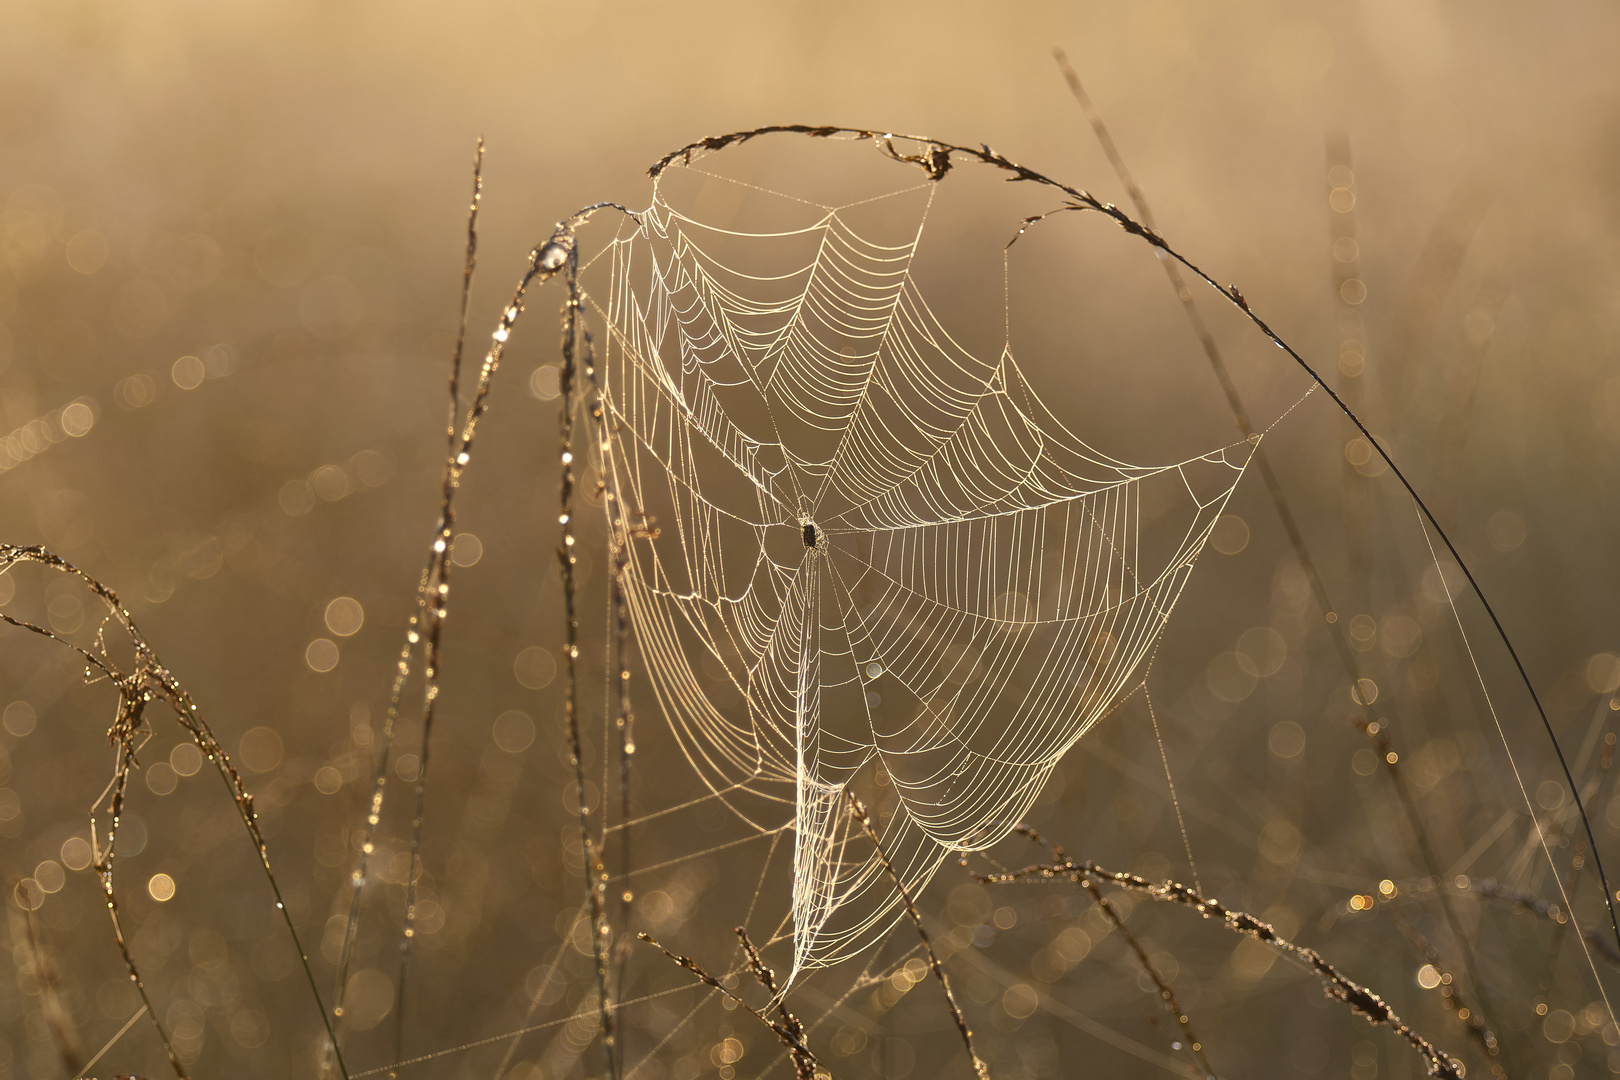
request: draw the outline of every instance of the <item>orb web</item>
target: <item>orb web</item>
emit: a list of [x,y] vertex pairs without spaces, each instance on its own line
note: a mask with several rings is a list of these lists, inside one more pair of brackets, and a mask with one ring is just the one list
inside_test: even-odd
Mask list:
[[[1133,465],[1092,448],[1044,405],[1006,345],[986,358],[961,345],[920,292],[913,266],[936,185],[931,183],[839,207],[748,187],[762,230],[712,223],[666,191],[673,168],[661,176],[651,205],[613,241],[599,384],[609,421],[600,464],[624,512],[608,512],[625,552],[624,589],[649,684],[682,752],[703,784],[754,829],[793,829],[791,908],[794,974],[840,961],[872,943],[901,911],[889,867],[914,897],[949,854],[990,846],[1020,820],[1067,749],[1135,687],[1213,526],[1253,451],[1247,442],[1167,465]],[[851,822],[846,791],[877,802],[881,854]]]

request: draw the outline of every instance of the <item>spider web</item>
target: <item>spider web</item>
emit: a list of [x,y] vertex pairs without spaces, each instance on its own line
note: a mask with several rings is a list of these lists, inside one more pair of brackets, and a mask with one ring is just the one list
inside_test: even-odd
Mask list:
[[[1063,753],[1135,687],[1209,533],[1253,451],[1245,442],[1167,466],[1131,465],[1092,448],[1042,404],[1006,344],[988,360],[961,345],[925,300],[912,271],[936,184],[842,205],[823,205],[745,185],[780,228],[754,232],[708,223],[667,196],[667,178],[698,170],[671,169],[659,180],[651,207],[613,241],[601,388],[611,434],[599,449],[634,631],[656,698],[686,759],[715,797],[761,833],[792,826],[792,975],[841,961],[873,942],[901,911],[889,867],[914,897],[950,853],[981,849],[1003,838],[1035,799]],[[846,791],[876,802],[881,852],[847,813]]]

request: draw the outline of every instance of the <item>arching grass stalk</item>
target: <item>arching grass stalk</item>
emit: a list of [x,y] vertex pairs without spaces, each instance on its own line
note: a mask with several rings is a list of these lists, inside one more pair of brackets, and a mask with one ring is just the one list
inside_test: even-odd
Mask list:
[[[1352,687],[1360,687],[1363,675],[1346,631],[1345,621],[1339,618],[1304,537],[1264,447],[1256,445],[1252,458],[1292,549],[1324,617],[1336,653]],[[1386,732],[1369,703],[1359,694],[1353,699],[1358,709],[1352,723],[1364,733],[1379,740],[1378,760],[1394,789],[1413,832],[1425,870],[1436,877],[1442,872],[1434,848]],[[1166,258],[1159,260],[1208,361],[1240,431],[1249,439],[1256,434],[1246,407],[1214,337],[1209,330],[1175,260]],[[1144,192],[1133,178],[1108,129],[1063,50],[1056,47],[1053,55],[1069,88],[1144,225],[1155,232],[1158,228]],[[1437,897],[1448,926],[1468,962],[1468,971],[1472,980],[1472,947],[1449,895],[1441,891]],[[1482,997],[1483,989],[1473,980]]]
[[[1139,238],[1220,293],[1321,388],[1364,437],[1413,500],[1421,518],[1431,526],[1461,570],[1494,627],[1534,705],[1582,819],[1595,867],[1604,886],[1604,898],[1616,944],[1620,947],[1620,915],[1615,908],[1616,899],[1599,856],[1590,819],[1549,716],[1509,634],[1462,555],[1425,500],[1361,418],[1300,353],[1295,350],[1252,309],[1237,286],[1221,286],[1211,275],[1174,248],[1157,232],[1114,205],[1014,161],[984,144],[974,148],[925,137],[852,127],[801,125],[771,125],[705,138],[670,152],[649,168],[649,176],[656,178],[673,163],[690,164],[696,157],[770,134],[794,134],[815,138],[871,141],[887,158],[920,167],[931,180],[940,180],[954,167],[956,157],[979,163],[1009,174],[1010,179],[1052,189],[1067,197],[1068,202],[1055,210],[1025,219],[1025,228],[1059,212],[1094,212],[1109,218],[1124,231]],[[915,145],[918,149],[909,155],[896,146],[897,140]]]

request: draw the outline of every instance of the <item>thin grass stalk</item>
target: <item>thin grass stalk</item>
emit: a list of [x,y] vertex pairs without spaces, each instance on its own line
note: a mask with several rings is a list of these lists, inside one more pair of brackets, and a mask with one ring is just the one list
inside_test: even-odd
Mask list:
[[806,1038],[804,1024],[787,1007],[785,994],[778,984],[773,970],[765,964],[744,927],[738,926],[732,929],[739,938],[754,977],[768,993],[778,1012],[785,1034],[773,1023],[772,1028],[787,1048],[794,1063],[797,1080],[813,1080],[816,1061],[805,1045]]
[[[429,587],[439,552],[433,550],[420,576],[404,642],[397,660],[378,749],[374,753],[373,782],[356,868],[351,873],[349,910],[337,967],[333,1014],[341,1024],[346,1008],[347,982],[358,932],[361,899],[385,797],[388,768],[405,686],[412,668],[411,662],[429,611]],[[476,267],[477,213],[481,197],[484,144],[481,136],[476,144],[472,194],[469,207],[458,334],[453,348],[449,388],[450,408],[447,429],[447,461],[453,461],[459,405],[459,388],[472,279]],[[400,1032],[403,1026],[404,955],[395,1006],[396,1060],[400,1055]],[[414,889],[416,872],[414,853],[408,877]],[[408,920],[414,905],[407,902]],[[327,1071],[323,1061],[322,1076]]]
[[481,195],[484,146],[482,138],[477,142],[472,193],[469,208],[458,328],[448,384],[447,458],[442,483],[440,513],[430,558],[425,608],[418,606],[425,618],[424,679],[419,766],[417,775],[398,980],[396,988],[394,1058],[402,1058],[407,986],[415,929],[417,883],[423,872],[421,841],[425,817],[425,798],[442,660],[442,630],[447,611],[455,510],[454,496],[468,462],[476,426],[498,359],[494,349],[487,355],[463,430],[458,437],[457,428],[461,413],[460,383],[472,284],[477,260],[477,217]]
[[416,883],[422,875],[421,840],[428,798],[428,766],[433,746],[433,723],[437,713],[445,615],[449,614],[450,590],[450,548],[455,534],[455,493],[468,462],[478,406],[489,393],[489,376],[494,373],[494,352],[486,360],[464,431],[457,438],[457,422],[462,414],[462,351],[467,341],[467,311],[473,291],[473,272],[478,266],[478,203],[483,193],[484,140],[480,137],[473,163],[473,194],[467,212],[467,255],[462,265],[462,309],[450,361],[449,420],[445,425],[445,462],[433,552],[429,557],[426,595],[418,597],[418,614],[422,615],[427,640],[423,647],[423,702],[421,706],[421,750],[416,771],[416,804],[410,828],[410,867],[405,875],[405,927],[400,935],[400,971],[394,999],[394,1061],[405,1055],[405,993],[410,976],[411,945],[416,937]]
[[22,901],[23,883],[19,881],[14,891],[19,905],[25,911],[26,938],[34,969],[35,979],[41,990],[41,1015],[57,1046],[64,1067],[72,1075],[81,1071],[81,1057],[73,1031],[72,1017],[62,1001],[59,991],[60,977],[53,960],[48,956],[40,934],[35,905]]
[[[1076,879],[1102,911],[1114,929],[1126,943],[1142,968],[1156,987],[1161,1004],[1177,1023],[1186,1039],[1187,1050],[1205,1077],[1214,1080],[1217,1075],[1200,1040],[1192,1028],[1189,1016],[1179,1003],[1172,989],[1159,974],[1153,965],[1146,951],[1089,874],[1081,874]],[[992,883],[989,879],[980,876],[981,882]]]
[[578,285],[578,249],[571,244],[566,254],[567,295],[563,309],[560,378],[561,411],[560,494],[561,542],[556,552],[561,572],[564,598],[566,675],[565,718],[571,763],[574,769],[583,874],[591,920],[592,959],[595,973],[604,1060],[607,1076],[617,1077],[614,1017],[609,985],[607,952],[609,928],[606,921],[605,893],[607,873],[590,830],[579,716],[579,625],[577,609],[576,538],[573,528],[575,487],[575,413],[579,403],[576,385],[578,374],[577,352],[584,295]]
[[930,970],[942,987],[950,1013],[969,1056],[975,1073],[982,1080],[990,1080],[988,1066],[977,1054],[973,1045],[971,1032],[910,893],[890,859],[872,823],[866,806],[853,792],[846,788],[845,792],[851,807],[851,813],[860,823],[863,831],[876,850],[876,854],[902,900],[906,913],[918,934],[926,953]]
[[[630,883],[632,864],[631,829],[631,775],[636,748],[631,690],[630,637],[630,613],[624,578],[629,569],[630,545],[634,539],[657,539],[658,531],[642,510],[628,508],[617,483],[612,459],[613,427],[610,423],[591,333],[581,321],[583,374],[590,391],[588,407],[597,437],[597,455],[600,465],[599,490],[607,509],[614,668],[617,702],[615,725],[618,741],[621,834],[619,847],[621,891],[618,898],[621,923],[628,930],[633,893]],[[626,935],[617,951],[617,978],[621,986],[632,940]],[[606,919],[605,820],[601,856],[603,867],[599,884],[602,894],[603,915]],[[600,933],[606,935],[608,928],[604,925]]]
[[1432,942],[1406,919],[1396,916],[1396,924],[1430,966],[1434,968],[1440,980],[1436,988],[1448,1008],[1464,1026],[1470,1037],[1478,1044],[1495,1077],[1505,1078],[1507,1074],[1500,1060],[1501,1050],[1496,1035],[1477,1008],[1471,1008],[1445,963],[1442,955]]

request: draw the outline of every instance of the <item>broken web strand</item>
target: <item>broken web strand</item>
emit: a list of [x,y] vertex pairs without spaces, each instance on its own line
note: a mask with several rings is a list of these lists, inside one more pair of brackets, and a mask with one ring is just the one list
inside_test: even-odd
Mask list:
[[1164,740],[1161,732],[1148,681],[1152,666],[1151,659],[1144,671],[1142,690],[1165,775],[1168,789],[1186,857],[1193,877],[1194,886],[1200,893],[1203,889],[1178,794],[1169,763]]
[[[802,125],[775,125],[708,138],[673,151],[652,166],[648,173],[655,177],[677,161],[687,162],[702,155],[767,134],[788,133],[818,138],[870,141],[889,158],[919,166],[934,180],[943,177],[953,165],[953,154],[1011,173],[1011,178],[1062,191],[1071,201],[1061,209],[1097,212],[1109,218],[1127,232],[1139,237],[1219,292],[1331,397],[1336,407],[1355,425],[1414,501],[1418,511],[1458,563],[1508,653],[1535,706],[1544,731],[1552,745],[1581,818],[1604,891],[1604,898],[1616,944],[1620,946],[1620,913],[1616,913],[1615,898],[1595,843],[1591,822],[1545,708],[1509,634],[1447,532],[1388,452],[1337,392],[1251,308],[1236,286],[1225,287],[1171,246],[1158,234],[1112,204],[1105,204],[1082,189],[1075,188],[1019,164],[984,145],[973,148],[915,136],[901,136],[865,129]],[[896,139],[918,146],[917,152],[907,155],[895,146]]]
[[[1072,595],[1087,588],[1106,599],[1108,588],[1144,601],[1134,620],[1109,619],[1104,629],[1115,631],[1127,658],[1093,689],[1100,699],[1123,691],[1130,669],[1145,656],[1207,535],[1207,531],[1241,473],[1250,447],[1243,447],[1244,462],[1235,464],[1216,454],[1195,460],[1229,469],[1230,483],[1218,485],[1216,497],[1202,502],[1184,474],[1191,461],[1167,468],[1141,469],[1097,455],[1053,423],[1036,402],[1006,352],[996,365],[975,361],[957,347],[929,316],[919,297],[905,291],[909,277],[890,268],[909,259],[913,243],[888,247],[859,238],[837,218],[837,208],[818,207],[828,215],[804,230],[758,234],[773,239],[820,231],[819,242],[806,270],[806,288],[777,307],[756,303],[744,315],[791,315],[778,325],[761,329],[725,317],[727,306],[742,311],[750,298],[737,294],[737,282],[748,277],[739,271],[722,271],[700,240],[689,240],[689,234],[704,227],[658,199],[646,216],[639,240],[667,239],[674,254],[662,261],[647,258],[645,297],[629,296],[624,282],[634,268],[636,237],[620,242],[614,264],[617,280],[609,299],[609,341],[620,364],[607,364],[609,401],[619,411],[613,422],[621,435],[616,470],[622,470],[628,483],[656,485],[660,477],[670,489],[677,532],[687,542],[680,560],[711,575],[697,584],[704,589],[721,575],[704,569],[726,557],[718,542],[704,547],[728,512],[702,498],[703,478],[688,457],[682,439],[719,449],[755,493],[757,518],[746,519],[755,533],[791,521],[797,533],[801,516],[788,513],[807,484],[792,483],[801,469],[808,472],[816,465],[779,450],[783,483],[757,464],[766,445],[733,425],[718,401],[718,386],[770,386],[775,376],[758,372],[772,362],[785,381],[799,378],[774,399],[761,391],[762,411],[772,417],[795,392],[801,404],[811,388],[823,394],[802,410],[810,422],[818,421],[838,434],[839,450],[830,464],[823,464],[819,493],[836,486],[841,468],[852,473],[851,459],[868,469],[886,448],[875,442],[870,424],[866,430],[852,422],[833,427],[839,416],[813,407],[841,388],[809,384],[807,374],[832,369],[838,360],[818,365],[813,336],[806,355],[791,355],[784,344],[804,346],[798,314],[808,305],[848,300],[853,290],[848,282],[864,258],[875,276],[887,272],[895,279],[886,295],[880,287],[856,296],[867,308],[850,301],[836,313],[853,324],[872,309],[880,311],[870,336],[888,338],[899,324],[932,348],[956,350],[949,355],[958,366],[976,364],[974,402],[991,398],[1007,422],[1022,424],[1032,440],[1050,437],[1035,434],[1037,418],[1043,430],[1056,429],[1080,467],[1112,478],[1080,487],[1036,451],[1023,450],[1027,458],[1015,461],[993,448],[992,430],[982,424],[968,435],[978,442],[950,444],[971,418],[971,409],[962,409],[910,471],[915,476],[945,453],[962,457],[970,452],[988,454],[993,465],[1017,476],[1017,482],[1001,491],[999,506],[995,495],[971,498],[960,509],[968,521],[991,522],[1031,511],[1038,514],[1065,500],[1090,498],[1101,507],[1078,511],[1062,524],[1069,535],[1086,541],[1083,549],[1077,539],[1073,555],[1083,551],[1088,564],[1103,559],[1110,573],[1087,573],[1058,584]],[[840,816],[829,812],[848,775],[878,756],[860,746],[826,749],[827,734],[813,721],[822,688],[857,682],[851,675],[840,679],[811,669],[836,660],[846,673],[886,651],[881,641],[855,654],[854,641],[874,642],[873,628],[856,625],[855,604],[848,602],[857,584],[845,581],[835,564],[839,539],[863,532],[870,519],[885,512],[901,513],[900,528],[914,530],[937,524],[888,498],[881,487],[873,487],[805,535],[826,535],[829,546],[825,561],[817,540],[797,567],[773,563],[771,571],[786,580],[768,606],[748,591],[723,597],[717,588],[705,595],[711,605],[730,604],[744,612],[737,621],[766,627],[752,647],[743,670],[732,677],[750,700],[752,732],[729,730],[697,686],[675,630],[683,624],[700,638],[696,646],[718,657],[730,628],[718,631],[682,602],[699,595],[671,584],[655,558],[633,575],[632,612],[636,617],[639,643],[662,702],[680,736],[683,725],[698,734],[683,740],[683,749],[714,790],[723,790],[712,770],[734,765],[731,782],[790,780],[795,784],[797,868],[795,894],[796,932],[799,938],[799,971],[814,946],[810,942],[840,900],[882,888],[881,876],[868,860],[846,876],[840,889],[837,857],[843,846],[833,833]],[[1138,480],[1171,475],[1178,469],[1198,512],[1162,574],[1143,579],[1134,565],[1139,539],[1125,522],[1134,521],[1140,507],[1131,486]],[[1015,801],[1027,804],[1066,744],[1033,759],[1009,745],[1003,752],[984,755],[985,766],[1002,771],[1001,783],[1011,783]],[[681,378],[702,367],[701,347],[711,341],[731,350],[730,382],[716,375],[706,385],[700,377],[679,386],[675,375],[650,358],[659,356],[659,331],[678,325],[682,361]],[[912,886],[918,886],[967,835],[984,836],[982,820],[932,822],[936,828],[956,828],[959,836],[923,857],[904,856]],[[830,942],[851,952],[884,921],[888,912],[879,912]],[[847,759],[853,749],[857,755],[841,775],[811,775],[817,755],[843,753]],[[842,636],[840,646],[806,649],[803,642],[829,628]],[[758,725],[760,707],[770,707],[773,688],[784,710],[779,723]],[[858,405],[876,383],[870,368],[846,395]],[[827,608],[826,595],[835,598],[841,610],[825,624],[809,622],[816,607]],[[775,754],[772,729],[791,736],[792,764]],[[927,599],[913,589],[908,592],[954,618],[963,612],[946,597]],[[828,272],[833,281],[817,295],[817,270],[824,266],[836,266],[843,276]],[[867,562],[851,568],[862,577],[882,578],[885,567]],[[785,661],[778,644],[783,636],[799,642],[797,656]],[[997,646],[1008,671],[1019,658],[1017,647]],[[980,621],[1009,625],[1017,620],[998,619],[981,603]],[[909,813],[889,823],[889,828],[914,829]],[[879,672],[900,673],[895,663],[874,662]],[[1034,524],[1016,534],[1026,540],[1043,530]],[[953,509],[948,496],[933,514],[943,520],[944,511]],[[928,552],[916,549],[896,555],[913,561]],[[1060,704],[1049,700],[1037,704],[1049,714]],[[1021,497],[1017,484],[1028,484],[1035,494]],[[907,354],[913,368],[924,366],[920,357]],[[763,559],[763,538],[753,541]],[[1017,815],[1003,812],[993,816],[1003,820]],[[718,268],[711,274],[703,270],[710,263]],[[831,592],[820,592],[823,577]],[[981,699],[974,706],[982,711],[987,703]],[[831,955],[822,955],[818,962],[831,962]],[[901,313],[912,321],[901,325]],[[849,457],[838,456],[852,446]],[[891,454],[890,461],[907,464]]]

